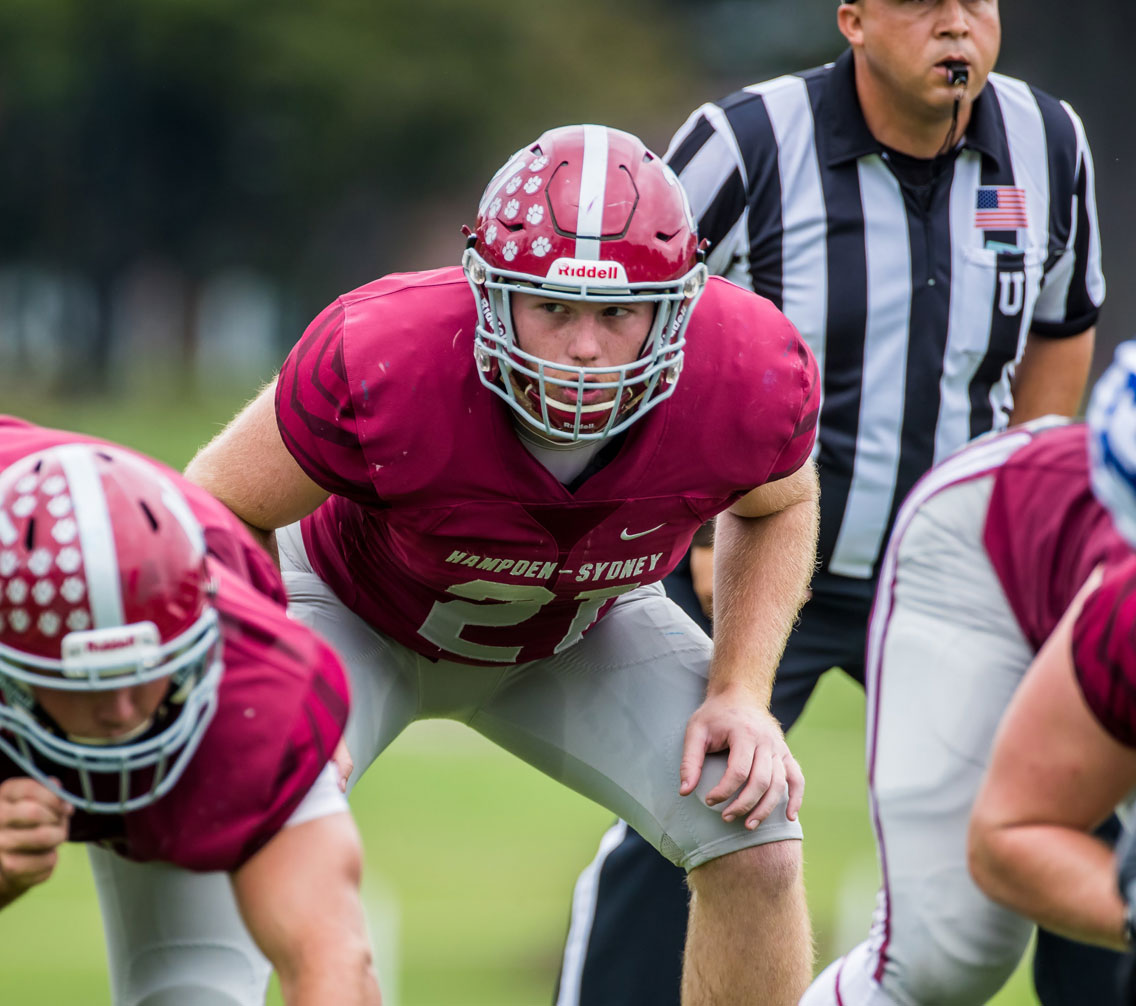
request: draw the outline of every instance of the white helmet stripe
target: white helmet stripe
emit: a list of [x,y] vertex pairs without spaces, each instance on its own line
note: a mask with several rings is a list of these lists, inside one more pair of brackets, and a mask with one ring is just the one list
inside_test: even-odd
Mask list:
[[16,542],[18,535],[15,527],[5,510],[0,509],[0,545],[10,546]]
[[580,184],[580,196],[576,231],[577,235],[575,254],[576,259],[595,260],[600,259],[600,250],[606,190],[606,181],[608,165],[608,132],[605,127],[596,125],[584,125],[584,152]]
[[86,580],[87,593],[95,629],[123,625],[125,619],[121,591],[121,579],[117,559],[115,539],[102,482],[89,449],[81,445],[67,445],[57,449],[74,506],[72,512],[76,521]]

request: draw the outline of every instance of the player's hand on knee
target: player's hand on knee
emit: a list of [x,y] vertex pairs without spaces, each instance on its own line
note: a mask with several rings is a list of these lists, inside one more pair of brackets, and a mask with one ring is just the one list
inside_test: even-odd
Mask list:
[[772,777],[771,782],[746,817],[746,827],[752,829],[769,816],[788,792],[786,816],[789,820],[795,820],[803,800],[805,780],[799,764],[792,755],[782,737],[779,742],[775,742],[771,749]]
[[728,750],[727,767],[722,777],[705,797],[708,807],[729,801],[720,813],[728,822],[744,815],[746,828],[756,828],[780,802],[787,788],[789,792],[788,817],[794,819],[803,799],[804,779],[799,766],[789,751],[779,724],[766,709],[754,705],[751,696],[726,690],[708,698],[688,722],[680,771],[680,795],[689,795],[699,783],[706,753]]
[[0,785],[0,884],[8,895],[16,895],[48,879],[56,866],[58,846],[67,839],[73,807],[38,782],[29,778],[9,778]]
[[735,794],[734,798],[723,810],[723,818],[727,821],[745,815],[745,828],[753,830],[772,813],[785,796],[787,789],[789,795],[786,815],[790,821],[795,819],[803,798],[804,778],[799,765],[789,750],[779,726],[770,715],[773,729],[765,733],[758,742],[754,754],[752,771],[743,788]]

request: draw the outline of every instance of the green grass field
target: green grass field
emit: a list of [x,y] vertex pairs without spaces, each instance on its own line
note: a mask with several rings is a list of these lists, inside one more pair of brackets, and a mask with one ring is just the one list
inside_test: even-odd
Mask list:
[[[497,750],[468,729],[447,722],[414,725],[382,756],[353,794],[352,802],[367,851],[366,899],[387,1006],[544,1006],[550,1002],[574,876],[590,859],[611,815]],[[867,814],[863,762],[864,695],[841,674],[828,674],[790,740],[809,780],[803,819],[809,896],[822,964],[864,937],[868,928],[878,871]],[[109,1006],[98,913],[83,851],[68,846],[54,878],[0,915],[0,1001],[6,1006]],[[6,395],[2,408],[36,421],[108,436],[150,452],[179,467],[233,413],[234,400],[195,404],[173,412],[160,397],[123,406],[93,403],[19,402]],[[1023,1006],[1036,1002],[1022,968],[994,1002],[998,1006]]]

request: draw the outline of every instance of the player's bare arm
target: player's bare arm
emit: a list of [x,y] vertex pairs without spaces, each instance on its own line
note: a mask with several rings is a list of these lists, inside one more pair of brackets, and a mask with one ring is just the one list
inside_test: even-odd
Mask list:
[[1013,386],[1014,405],[1011,416],[1011,426],[1050,414],[1068,416],[1077,416],[1082,401],[1091,366],[1095,339],[1095,326],[1066,338],[1052,338],[1030,332],[1023,355],[1016,369]]
[[349,813],[340,812],[285,828],[231,877],[239,908],[250,933],[277,970],[286,1006],[379,1006],[381,999],[373,968],[363,913],[358,893],[362,868],[362,853],[359,837]]
[[1116,886],[1113,851],[1091,833],[1136,784],[1136,752],[1116,742],[1098,724],[1085,703],[1074,676],[1071,644],[1075,604],[1040,652],[1009,707],[996,739],[992,761],[972,814],[969,838],[969,867],[976,882],[991,898],[1055,931],[1078,940],[1123,950],[1125,908]]
[[283,443],[277,425],[274,399],[276,384],[273,380],[212,441],[200,450],[187,467],[185,477],[206,489],[234,512],[267,548],[272,531],[306,516],[327,498],[328,493],[311,481],[298,465]]
[[725,821],[744,815],[747,828],[756,828],[780,801],[787,785],[789,792],[788,817],[794,819],[803,799],[804,779],[785,742],[782,731],[768,709],[774,674],[794,619],[804,601],[814,567],[818,519],[816,470],[810,461],[791,476],[755,489],[718,517],[715,534],[715,634],[707,698],[688,723],[680,772],[680,794],[687,795],[697,786],[706,753],[729,749],[727,771],[705,797],[710,806],[729,800],[721,811]]
[[34,779],[16,776],[0,783],[0,908],[4,908],[29,889],[47,880],[51,875],[57,862],[57,848],[67,839],[72,807]]

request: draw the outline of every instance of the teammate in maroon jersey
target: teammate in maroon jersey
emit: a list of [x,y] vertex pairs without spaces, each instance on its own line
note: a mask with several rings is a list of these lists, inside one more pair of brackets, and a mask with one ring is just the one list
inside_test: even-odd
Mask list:
[[[166,466],[146,456],[145,461],[174,482],[180,494],[184,497],[203,532],[207,554],[276,603],[286,604],[286,591],[278,568],[241,522],[225,506],[219,506],[213,497]],[[107,441],[75,432],[43,427],[14,416],[0,414],[0,470],[26,455],[55,446],[76,443],[106,446]],[[145,456],[116,444],[117,449],[140,458]]]
[[[1041,652],[1009,708],[999,731],[987,777],[975,806],[970,831],[970,863],[975,879],[990,897],[1059,933],[1116,949],[1132,947],[1134,914],[1118,890],[1114,852],[1091,833],[1136,787],[1136,555],[1098,567],[1086,581]],[[1094,391],[1088,415],[1094,492],[1111,513],[1117,528],[1131,548],[1136,542],[1136,343],[1125,343]]]
[[988,1001],[1009,977],[1030,940],[1033,923],[989,900],[967,873],[967,824],[1000,719],[1038,650],[1061,636],[1064,614],[1097,567],[1124,568],[1132,552],[1091,490],[1085,426],[1049,418],[973,443],[925,475],[902,505],[885,557],[869,629],[867,658],[869,790],[883,879],[870,937],[825,969],[802,998],[801,1006],[899,1006],[903,1004],[958,1006]]
[[[488,184],[461,268],[388,276],[339,298],[314,321],[270,386],[192,464],[187,474],[277,541],[293,613],[326,634],[346,658],[357,704],[346,737],[359,772],[415,717],[459,718],[514,753],[628,819],[667,856],[690,871],[692,902],[684,1002],[795,1003],[811,972],[811,944],[800,873],[801,773],[767,707],[773,671],[812,572],[816,527],[815,475],[810,459],[818,402],[816,363],[793,327],[767,300],[706,274],[685,196],[672,173],[633,136],[596,125],[553,129],[514,155]],[[666,598],[658,583],[682,556],[696,528],[719,511],[720,570],[715,645]]]
[[[287,1003],[379,1003],[358,894],[360,846],[330,758],[348,715],[347,681],[340,660],[320,638],[290,620],[276,601],[283,586],[247,532],[222,506],[169,470],[122,448],[0,416],[0,907],[50,877],[61,841],[88,842],[106,926],[115,1003],[263,1003],[268,962],[250,950],[246,927],[280,974]],[[222,909],[236,896],[240,918],[170,894],[169,879],[185,871],[203,871],[199,895],[220,888]]]

